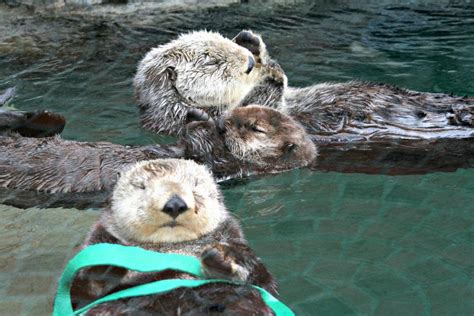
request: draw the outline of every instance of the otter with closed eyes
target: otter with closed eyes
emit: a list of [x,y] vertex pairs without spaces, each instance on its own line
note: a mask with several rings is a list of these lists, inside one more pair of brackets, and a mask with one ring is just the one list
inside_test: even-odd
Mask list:
[[[272,311],[262,300],[258,291],[246,284],[258,285],[276,296],[277,289],[275,281],[264,265],[248,245],[238,222],[226,209],[221,193],[209,171],[203,166],[188,160],[160,159],[135,164],[121,175],[112,194],[110,206],[105,209],[84,243],[82,247],[100,243],[109,243],[140,247],[153,251],[191,255],[200,258],[202,265],[202,271],[206,278],[220,278],[242,283],[238,285],[222,283],[212,283],[191,289],[179,288],[165,294],[122,299],[97,306],[89,310],[86,315],[131,315],[144,314],[177,315],[201,314],[208,315],[220,314],[227,315],[273,315]],[[75,308],[81,307],[100,297],[133,286],[159,280],[172,279],[192,279],[196,277],[179,271],[169,270],[153,273],[139,273],[116,267],[101,266],[82,270],[72,284],[71,297]]]
[[139,161],[161,158],[188,158],[208,165],[218,179],[279,172],[295,168],[305,167],[311,164],[317,155],[316,148],[301,126],[289,117],[273,109],[259,106],[251,106],[243,108],[238,108],[228,112],[216,122],[212,121],[189,123],[180,141],[176,144],[135,147],[126,146],[104,142],[91,143],[64,140],[58,136],[42,138],[29,138],[14,134],[0,135],[0,187],[30,191],[40,191],[56,193],[106,191],[111,189],[116,182],[118,172],[129,165]]
[[216,117],[224,111],[238,106],[256,85],[269,75],[266,68],[262,67],[263,55],[256,56],[247,49],[217,33],[202,31],[180,35],[176,40],[152,49],[139,63],[134,80],[135,93],[141,117],[142,126],[157,133],[175,135],[181,135],[184,131],[186,123],[193,120],[207,120],[210,115]]
[[267,76],[248,94],[242,104],[257,103],[278,109],[291,116],[303,125],[316,142],[334,142],[400,139],[410,139],[415,140],[449,138],[468,138],[474,136],[474,98],[460,97],[439,93],[429,93],[413,91],[388,85],[354,81],[343,83],[324,83],[302,88],[289,87],[283,69],[274,61],[270,59],[260,36],[250,31],[243,31],[235,38],[238,44],[248,48],[256,56],[264,55],[271,62],[266,65],[272,71],[266,71]]
[[[251,104],[267,105],[288,114],[301,123],[316,142],[347,141],[362,141],[382,139],[417,139],[462,138],[474,136],[474,99],[451,96],[444,94],[416,92],[383,84],[374,84],[355,81],[344,83],[325,83],[303,88],[288,87],[284,70],[269,57],[266,47],[260,36],[250,31],[242,31],[232,41],[214,33],[202,31],[181,36],[176,40],[152,50],[139,64],[134,83],[137,98],[142,115],[143,126],[159,133],[179,134],[187,118],[207,120],[207,114],[214,116],[224,109]],[[235,47],[240,46],[244,51]]]

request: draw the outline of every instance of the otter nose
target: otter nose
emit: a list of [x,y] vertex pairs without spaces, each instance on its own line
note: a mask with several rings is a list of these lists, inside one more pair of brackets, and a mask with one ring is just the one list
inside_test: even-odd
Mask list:
[[255,61],[254,61],[253,57],[249,56],[248,59],[248,67],[246,71],[246,74],[249,74],[251,72],[255,65]]
[[177,217],[188,209],[188,207],[184,201],[179,197],[177,195],[173,195],[169,201],[165,204],[162,211],[167,214],[171,216],[173,219],[177,218]]

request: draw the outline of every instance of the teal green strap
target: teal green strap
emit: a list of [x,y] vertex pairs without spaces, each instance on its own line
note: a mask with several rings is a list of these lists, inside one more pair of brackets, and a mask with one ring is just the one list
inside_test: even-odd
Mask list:
[[[176,254],[165,254],[157,252],[145,250],[141,248],[111,244],[97,244],[88,247],[79,252],[67,265],[59,281],[57,293],[54,305],[53,316],[66,316],[83,313],[92,307],[98,304],[122,298],[164,293],[179,287],[194,287],[213,282],[222,282],[233,283],[225,280],[193,280],[171,279],[159,281],[141,285],[117,292],[106,296],[93,302],[87,306],[75,312],[73,311],[71,303],[70,290],[73,281],[76,274],[80,269],[93,266],[107,265],[120,267],[141,272],[157,272],[170,269],[184,272],[202,278],[200,261],[196,257]],[[255,288],[259,290],[265,303],[278,315],[294,315],[292,311],[285,305],[279,301],[264,289],[254,286]]]
[[114,244],[97,244],[88,247],[80,251],[67,265],[60,278],[55,301],[53,315],[56,316],[73,315],[73,311],[71,303],[70,293],[70,289],[75,276],[80,269],[93,266],[107,265],[120,267],[141,272],[152,272],[161,271],[169,269],[176,270],[202,277],[200,262],[196,257],[174,254],[166,254],[150,251],[137,247],[125,246]]
[[[82,308],[74,312],[74,315],[80,315],[95,306],[103,303],[124,298],[164,293],[181,287],[185,287],[192,288],[211,283],[216,283],[220,282],[225,283],[232,283],[226,280],[219,280],[215,279],[211,280],[196,280],[174,279],[167,279],[137,286],[117,292],[111,294],[101,298]],[[252,286],[260,291],[262,298],[269,307],[274,311],[277,316],[294,316],[294,313],[286,306],[265,290],[257,286]]]

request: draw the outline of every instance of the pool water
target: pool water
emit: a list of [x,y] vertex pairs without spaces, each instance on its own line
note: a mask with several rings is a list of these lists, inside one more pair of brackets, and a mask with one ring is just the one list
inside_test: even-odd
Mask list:
[[[284,1],[245,3],[213,8],[175,9],[162,13],[152,9],[110,18],[98,16],[76,17],[53,16],[48,18],[50,32],[30,35],[32,40],[13,52],[0,56],[0,89],[15,85],[19,93],[13,104],[20,109],[46,108],[63,114],[69,120],[63,136],[69,139],[92,141],[103,140],[126,144],[142,144],[170,141],[167,137],[153,135],[140,129],[131,84],[137,62],[152,46],[172,40],[179,33],[195,29],[215,30],[230,37],[247,28],[261,32],[272,57],[279,61],[287,73],[290,85],[303,86],[325,81],[339,82],[356,79],[390,84],[421,91],[442,92],[474,96],[474,5],[469,1],[395,1],[372,1],[368,4],[349,1]],[[281,297],[299,315],[474,315],[474,169],[460,169],[456,172],[406,176],[366,175],[300,170],[223,185],[227,207],[241,220],[249,242],[279,281]],[[44,26],[44,21],[37,17],[33,22]]]

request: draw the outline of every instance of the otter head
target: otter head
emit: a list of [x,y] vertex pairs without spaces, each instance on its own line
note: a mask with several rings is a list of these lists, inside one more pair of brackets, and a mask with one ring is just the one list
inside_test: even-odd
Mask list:
[[235,156],[245,162],[252,163],[266,170],[271,170],[278,171],[307,166],[316,158],[317,152],[316,147],[300,125],[290,117],[276,110],[266,107],[254,105],[244,107],[240,107],[226,113],[224,117],[225,144],[228,150]]
[[[259,78],[259,68],[256,64],[255,58],[249,50],[224,37],[217,33],[202,31],[182,35],[177,39],[169,43],[152,49],[139,64],[134,84],[139,102],[145,103],[153,97],[149,94],[177,93],[179,97],[184,99],[186,105],[202,107],[236,107],[258,82]],[[171,102],[175,100],[167,100]]]
[[222,200],[221,194],[214,180],[206,167],[197,164],[190,160],[168,159],[155,160],[139,162],[120,176],[112,195],[109,218],[111,229],[118,238],[125,242],[151,243],[178,242],[196,239],[203,235],[213,231],[228,215]]

